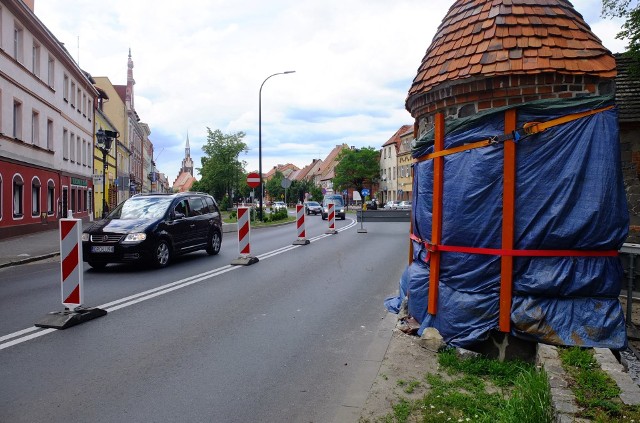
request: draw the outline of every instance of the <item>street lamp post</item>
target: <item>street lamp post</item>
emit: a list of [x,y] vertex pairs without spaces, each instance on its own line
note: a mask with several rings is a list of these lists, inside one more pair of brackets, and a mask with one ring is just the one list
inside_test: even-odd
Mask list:
[[106,192],[106,174],[108,166],[106,157],[108,152],[110,151],[113,140],[118,137],[118,132],[99,129],[96,133],[97,143],[97,147],[102,151],[103,159],[103,178],[102,201],[103,205],[102,210],[102,217],[104,218],[108,213],[107,209]]
[[264,191],[263,187],[262,170],[262,157],[261,122],[261,96],[262,88],[268,79],[274,76],[295,73],[295,71],[286,71],[284,72],[276,73],[269,76],[263,81],[260,87],[259,94],[259,172],[260,186],[259,193],[260,197],[259,202],[259,218],[261,222],[263,219],[263,197]]

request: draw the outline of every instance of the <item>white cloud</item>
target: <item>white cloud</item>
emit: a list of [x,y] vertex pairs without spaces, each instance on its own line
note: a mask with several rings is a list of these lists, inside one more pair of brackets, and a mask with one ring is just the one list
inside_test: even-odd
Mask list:
[[[192,0],[186,3],[157,0],[105,0],[97,7],[94,0],[38,0],[35,13],[60,41],[64,42],[73,57],[78,58],[78,37],[80,66],[95,76],[108,76],[114,84],[126,84],[128,48],[131,48],[134,63],[135,105],[140,118],[150,126],[159,168],[173,181],[180,167],[187,133],[196,167],[200,165],[201,147],[206,141],[207,127],[225,132],[245,132],[250,151],[244,157],[250,170],[258,169],[258,105],[260,84],[271,74],[294,69],[295,74],[275,76],[265,83],[262,92],[262,124],[263,170],[289,162],[302,168],[314,158],[324,158],[336,144],[380,147],[402,124],[412,124],[412,118],[404,109],[406,94],[439,24],[453,2],[414,0],[270,0]],[[620,27],[619,21],[603,21],[600,17],[600,0],[574,0],[573,4],[611,52],[623,51],[625,43],[614,38]]]

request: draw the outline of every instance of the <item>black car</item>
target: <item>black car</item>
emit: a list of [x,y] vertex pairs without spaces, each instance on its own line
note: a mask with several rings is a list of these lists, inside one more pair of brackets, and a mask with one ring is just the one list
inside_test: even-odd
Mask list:
[[308,201],[304,203],[305,210],[307,215],[314,214],[314,215],[323,213],[322,212],[322,207],[318,202],[312,201]]
[[95,223],[84,231],[82,235],[83,258],[92,268],[103,268],[109,263],[147,262],[157,267],[166,267],[173,256],[199,250],[206,250],[209,255],[216,255],[220,251],[222,236],[222,221],[218,205],[209,194],[186,192],[185,193],[167,194],[156,193],[135,195],[121,203],[105,218]]

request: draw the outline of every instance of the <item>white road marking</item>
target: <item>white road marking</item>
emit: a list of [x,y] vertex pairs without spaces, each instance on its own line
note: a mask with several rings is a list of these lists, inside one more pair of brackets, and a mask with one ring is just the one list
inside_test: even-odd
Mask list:
[[[98,306],[97,307],[105,310],[109,313],[177,290],[228,272],[242,268],[242,266],[225,265],[225,266],[192,276],[155,288],[126,297]],[[45,329],[34,326],[5,335],[0,337],[0,350],[8,348],[19,344],[57,331],[57,329],[49,328]],[[301,245],[289,245],[263,254],[258,256],[261,261],[292,250],[301,247]],[[352,219],[348,219],[352,221],[347,225],[336,230],[340,232],[350,229],[358,223]],[[311,238],[309,242],[315,242],[330,236],[332,234],[324,234]]]

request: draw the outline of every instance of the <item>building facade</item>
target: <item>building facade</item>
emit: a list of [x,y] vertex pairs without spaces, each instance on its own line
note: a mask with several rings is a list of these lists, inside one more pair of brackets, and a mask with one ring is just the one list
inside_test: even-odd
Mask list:
[[388,141],[383,144],[380,159],[380,191],[379,199],[383,204],[389,201],[399,201],[398,196],[398,157],[401,141],[401,135],[413,128],[409,125],[403,125],[392,135]]
[[397,158],[398,177],[397,182],[398,187],[397,194],[397,201],[411,201],[413,197],[412,192],[413,179],[412,174],[412,164],[413,160],[411,152],[413,140],[414,140],[412,126],[409,129],[400,135],[400,143]]
[[[103,151],[96,141],[93,153],[94,169],[93,179],[94,187],[94,197],[95,201],[93,211],[94,218],[100,218],[106,213],[114,209],[117,204],[117,188],[116,184],[117,172],[117,149],[114,141],[110,149]],[[116,128],[100,108],[101,102],[98,101],[99,106],[96,110],[95,115],[97,132],[99,130],[117,132]]]
[[3,0],[0,9],[0,238],[24,234],[57,227],[57,220],[70,212],[75,217],[88,219],[93,203],[93,144],[95,129],[94,106],[98,93],[92,84],[90,76],[81,70],[66,50],[34,14],[32,1],[28,4],[20,0]]
[[94,77],[95,85],[101,93],[99,101],[98,107],[109,120],[119,135],[115,143],[115,161],[116,171],[115,178],[116,194],[115,203],[117,204],[129,198],[130,194],[130,160],[131,152],[128,142],[126,142],[128,128],[126,108],[124,101],[121,97],[116,88],[111,82],[108,77]]

